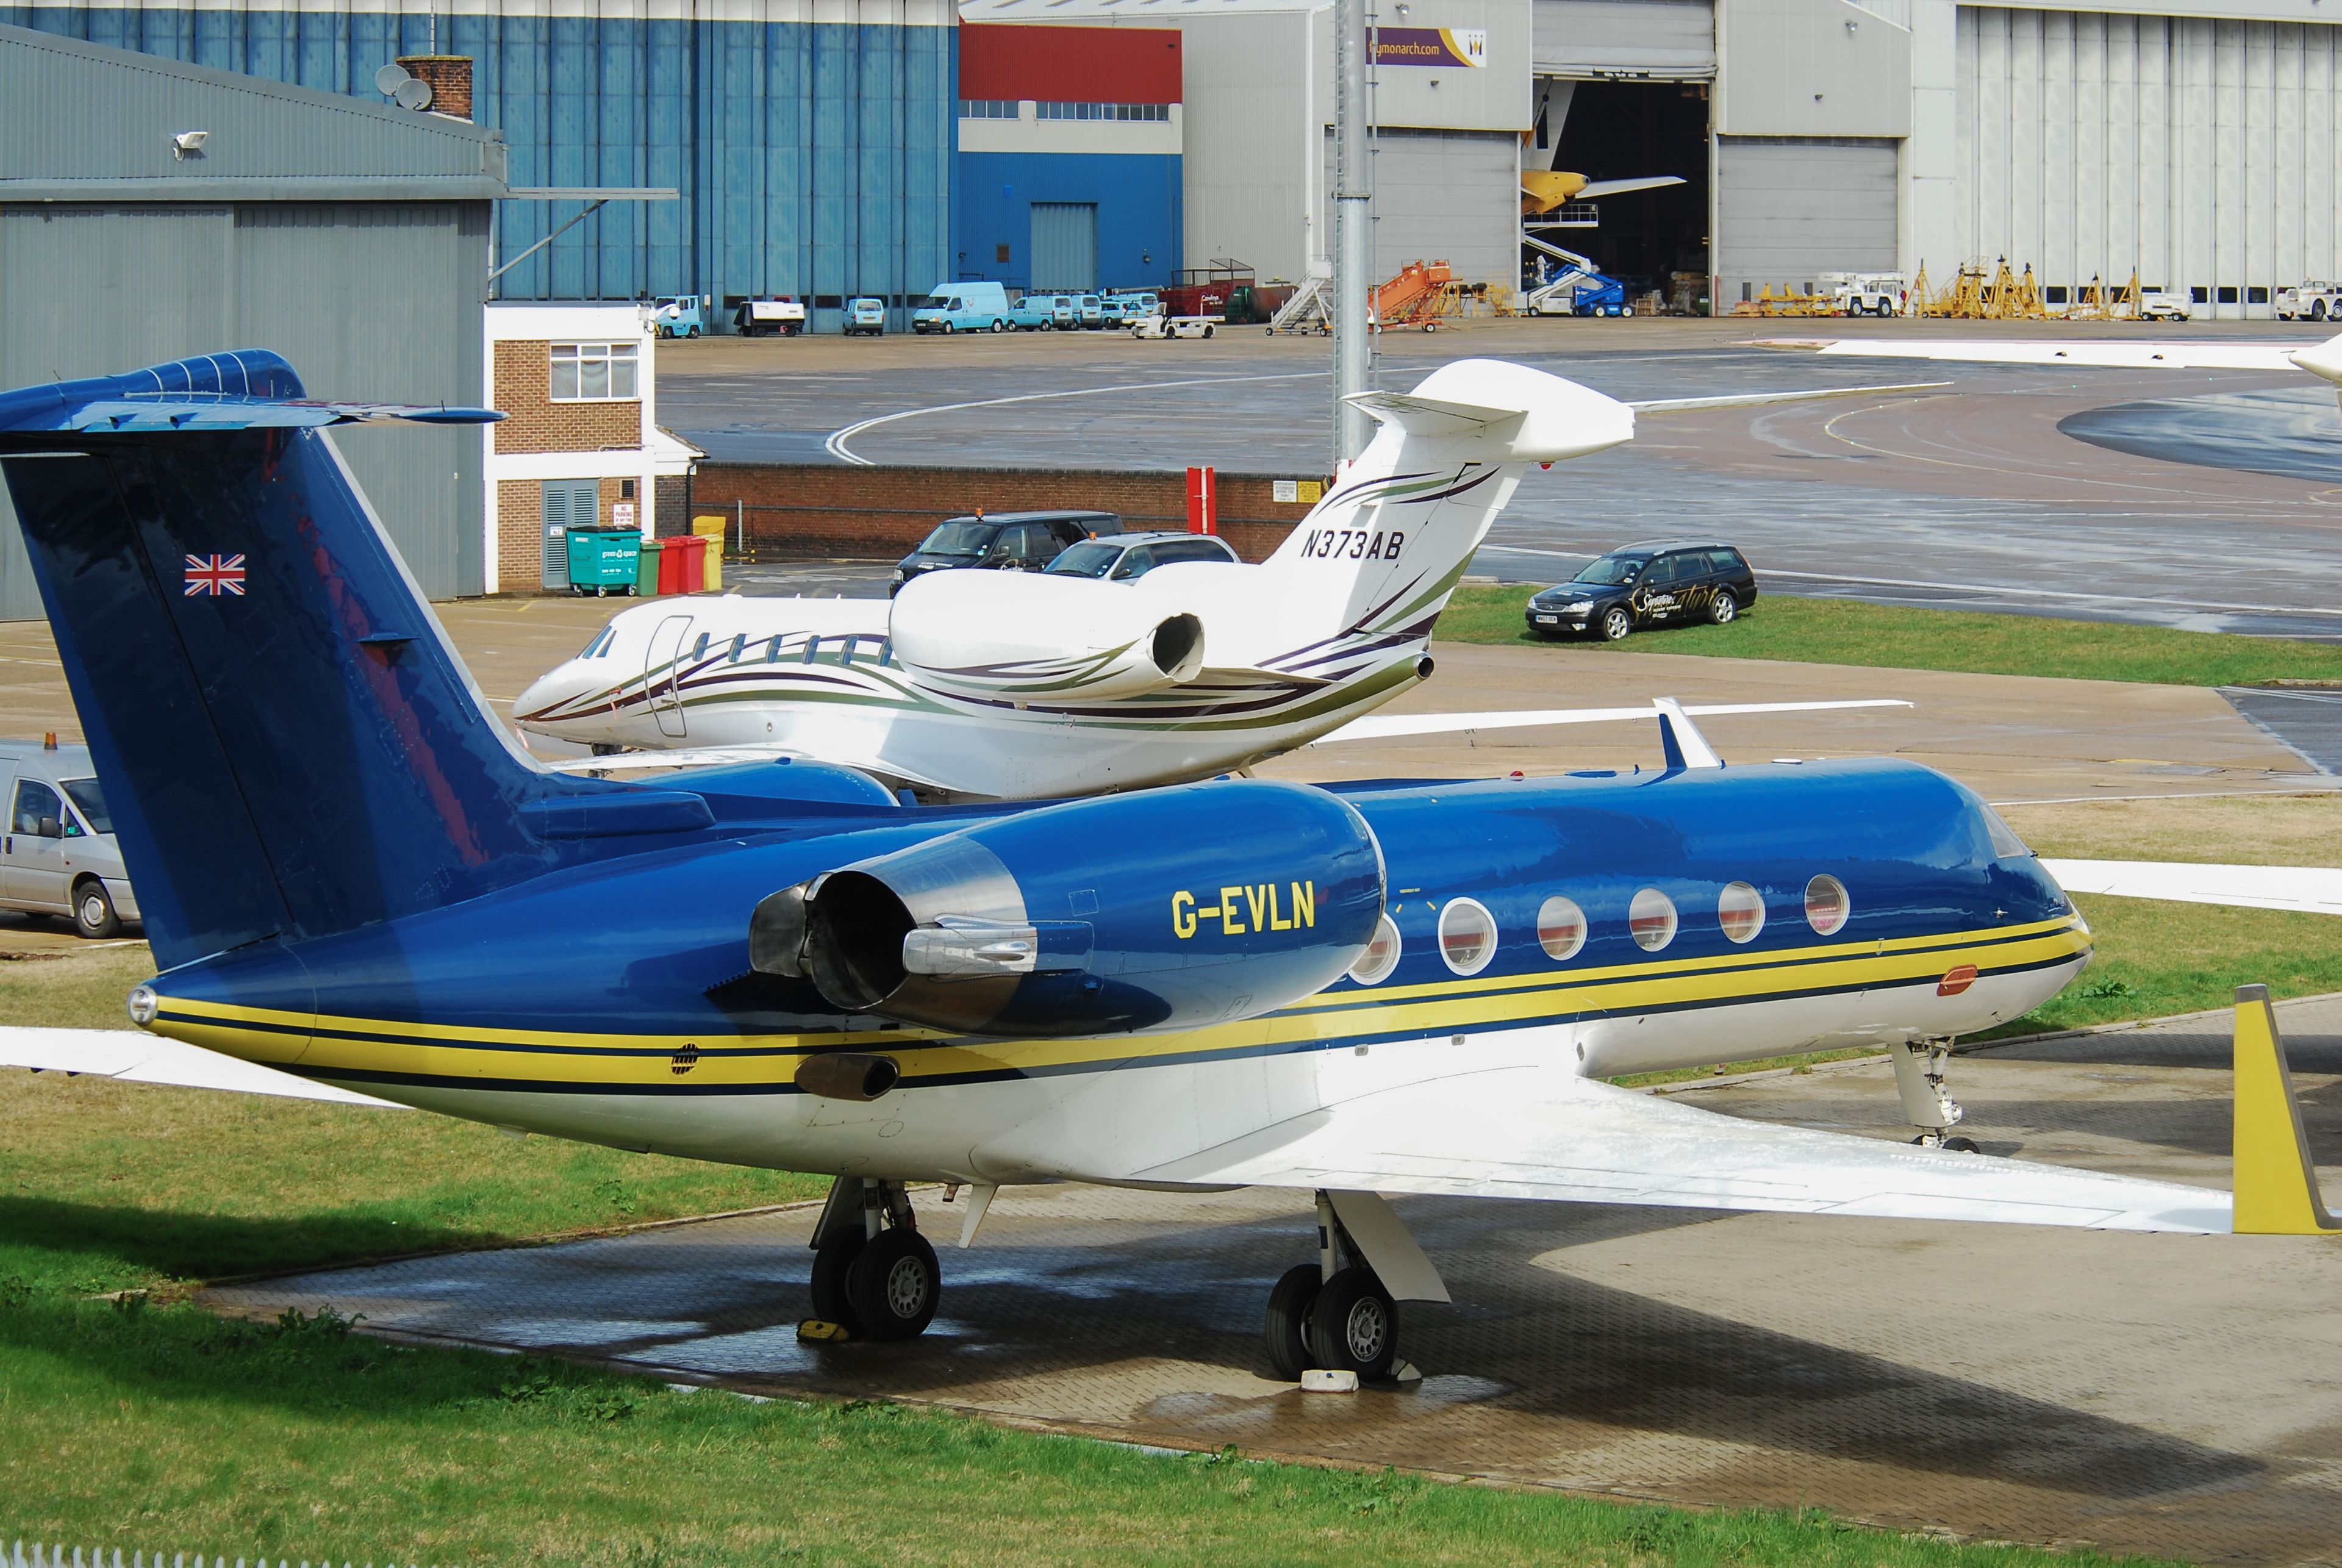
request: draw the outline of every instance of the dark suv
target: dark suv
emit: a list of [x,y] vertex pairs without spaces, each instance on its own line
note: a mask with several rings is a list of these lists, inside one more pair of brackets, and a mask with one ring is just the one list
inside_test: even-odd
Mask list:
[[1090,511],[1035,511],[954,517],[937,526],[918,548],[900,561],[891,578],[890,595],[911,579],[939,569],[980,568],[1043,571],[1066,546],[1094,537],[1124,532],[1118,514]]
[[1572,582],[1542,591],[1531,598],[1525,613],[1529,632],[1542,637],[1589,633],[1609,642],[1622,639],[1636,628],[1703,621],[1718,624],[1730,622],[1755,602],[1758,591],[1752,570],[1736,547],[1710,541],[1661,541],[1632,544],[1604,555],[1583,569]]

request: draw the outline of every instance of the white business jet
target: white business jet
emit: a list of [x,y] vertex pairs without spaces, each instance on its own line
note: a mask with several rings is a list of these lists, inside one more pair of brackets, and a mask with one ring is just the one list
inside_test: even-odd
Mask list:
[[[1469,359],[1439,368],[1410,393],[1374,392],[1353,399],[1381,424],[1376,437],[1266,563],[1175,562],[1124,582],[1054,573],[938,572],[911,581],[893,601],[740,598],[642,604],[617,614],[582,653],[538,679],[515,704],[522,730],[611,753],[574,765],[611,772],[805,756],[855,768],[932,800],[1053,798],[1186,781],[1235,770],[1331,734],[1430,676],[1432,629],[1472,556],[1528,469],[1515,438],[1530,432],[1542,466],[1628,442],[1642,414],[1910,390],[1910,386],[1840,388],[1629,404],[1523,365]],[[1456,729],[1456,714],[1378,717],[1376,737]],[[1507,714],[1511,724],[1651,716],[1640,709]],[[1823,703],[1691,709],[1693,714],[1879,704]]]

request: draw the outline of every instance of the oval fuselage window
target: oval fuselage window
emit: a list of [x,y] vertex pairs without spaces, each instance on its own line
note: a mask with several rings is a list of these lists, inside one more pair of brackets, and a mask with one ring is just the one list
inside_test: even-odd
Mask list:
[[1809,924],[1816,934],[1826,936],[1834,934],[1844,926],[1850,914],[1850,900],[1843,884],[1832,876],[1820,874],[1807,884],[1805,895],[1805,912]]
[[1765,924],[1766,913],[1763,897],[1754,886],[1745,882],[1735,882],[1723,888],[1718,900],[1718,919],[1724,934],[1734,944],[1745,944],[1753,940],[1761,931]]
[[1587,933],[1586,917],[1578,905],[1566,897],[1556,895],[1546,900],[1540,908],[1537,918],[1538,941],[1547,956],[1556,962],[1566,961],[1575,956],[1584,946]]
[[1362,986],[1375,984],[1387,977],[1395,968],[1401,955],[1402,946],[1400,933],[1388,914],[1385,913],[1380,918],[1367,947],[1349,971],[1350,977]]
[[1485,968],[1493,957],[1497,941],[1495,919],[1484,905],[1467,897],[1452,900],[1439,914],[1438,940],[1442,955],[1449,968],[1459,975],[1472,975]]
[[1630,903],[1628,919],[1630,934],[1637,945],[1647,951],[1656,952],[1665,948],[1676,934],[1678,920],[1676,906],[1665,894],[1655,888],[1645,887],[1636,894]]

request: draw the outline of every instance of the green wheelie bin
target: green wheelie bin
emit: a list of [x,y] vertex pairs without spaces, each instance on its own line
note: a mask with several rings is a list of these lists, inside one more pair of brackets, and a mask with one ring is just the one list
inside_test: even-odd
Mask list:
[[637,529],[630,527],[571,528],[566,534],[569,575],[573,592],[579,594],[636,594],[640,572],[641,534]]

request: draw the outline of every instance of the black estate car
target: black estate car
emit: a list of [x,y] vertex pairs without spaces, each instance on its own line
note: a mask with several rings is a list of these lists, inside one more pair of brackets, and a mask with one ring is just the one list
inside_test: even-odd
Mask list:
[[1566,634],[1591,634],[1609,642],[1622,639],[1636,628],[1703,621],[1727,624],[1754,603],[1758,592],[1752,570],[1736,548],[1713,541],[1657,541],[1632,544],[1605,554],[1583,569],[1572,582],[1542,591],[1531,598],[1525,612],[1527,628],[1538,636],[1556,637]]
[[890,595],[913,578],[938,569],[979,568],[1042,571],[1068,545],[1094,537],[1124,532],[1117,514],[1068,510],[1007,513],[954,517],[938,525],[918,548],[899,561],[889,587]]

